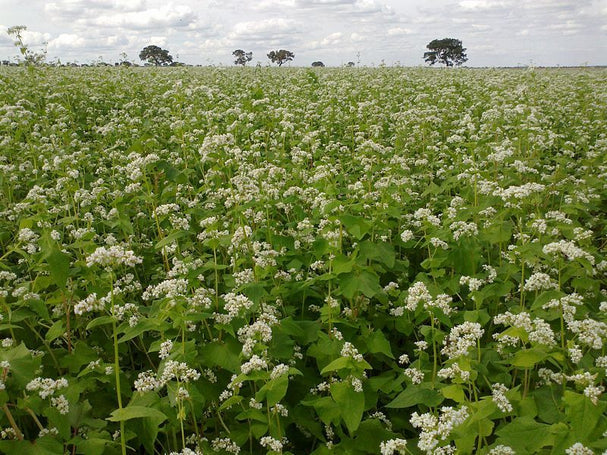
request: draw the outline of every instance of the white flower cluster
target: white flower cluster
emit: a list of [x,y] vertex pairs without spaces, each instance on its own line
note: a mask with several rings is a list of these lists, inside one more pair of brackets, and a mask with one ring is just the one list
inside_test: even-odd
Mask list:
[[158,355],[160,359],[165,359],[170,356],[171,351],[173,348],[173,343],[171,340],[167,340],[160,344],[159,354]]
[[[523,312],[515,314],[510,312],[506,312],[495,316],[493,322],[497,325],[507,325],[524,330],[527,333],[529,341],[534,343],[541,344],[548,346],[553,346],[556,344],[555,335],[549,324],[542,319],[538,318],[532,320],[528,312]],[[500,334],[495,334],[493,338],[499,339],[503,336]]]
[[516,453],[511,447],[503,445],[502,446],[501,444],[496,446],[489,451],[488,455],[516,455]]
[[51,404],[57,409],[60,414],[65,415],[69,413],[69,403],[67,399],[66,399],[64,395],[60,395],[57,397],[51,397]]
[[275,258],[279,256],[280,253],[272,249],[271,245],[265,242],[260,242],[256,241],[252,243],[253,249],[253,261],[255,265],[261,268],[272,267],[278,265]]
[[449,226],[453,234],[453,236],[456,241],[463,237],[470,237],[478,235],[478,226],[473,222],[467,223],[463,221],[456,221]]
[[228,251],[230,254],[238,250],[247,250],[250,243],[251,243],[252,229],[248,226],[239,226],[232,235],[231,244]]
[[462,424],[468,417],[468,410],[465,406],[457,410],[447,406],[440,409],[441,413],[438,418],[430,413],[419,414],[415,412],[411,415],[410,423],[416,428],[421,428],[418,444],[419,449],[426,452],[426,454],[433,454],[435,449],[438,445],[440,440],[445,440],[453,430],[456,427]]
[[347,341],[346,341],[343,346],[341,350],[340,355],[343,357],[350,357],[356,361],[358,362],[363,361],[363,357],[359,352],[357,348],[351,343]]
[[281,363],[281,364],[276,365],[273,369],[270,375],[270,379],[275,379],[286,374],[288,374],[289,370],[289,366]]
[[529,277],[525,282],[523,289],[525,291],[538,291],[554,289],[558,289],[558,284],[547,274],[540,272],[536,272]]
[[414,238],[414,235],[412,231],[410,230],[405,230],[401,233],[400,237],[403,242],[405,242],[405,243]]
[[156,374],[150,370],[139,373],[137,379],[134,383],[135,390],[143,392],[158,390],[165,386],[169,381],[176,380],[182,383],[186,383],[198,380],[202,374],[196,370],[189,368],[186,363],[169,360],[165,362],[162,373]]
[[234,442],[228,438],[215,438],[211,443],[212,449],[215,451],[225,451],[232,454],[237,455],[240,453],[240,447]]
[[513,406],[505,395],[508,390],[504,384],[500,383],[496,383],[491,386],[492,392],[492,398],[493,402],[497,405],[500,410],[505,413],[509,413],[513,411]]
[[448,335],[443,342],[444,347],[441,351],[441,353],[451,359],[462,356],[467,355],[468,351],[476,345],[477,341],[481,338],[484,333],[484,330],[479,323],[467,321],[459,325],[453,327]]
[[455,379],[459,379],[462,381],[467,382],[470,378],[470,371],[463,370],[457,362],[449,366],[441,368],[437,373],[438,377],[445,378]]
[[416,221],[412,223],[417,227],[420,227],[422,223],[420,222],[425,221],[432,225],[436,226],[440,226],[440,217],[433,215],[431,210],[426,208],[420,208],[414,212],[413,216]]
[[224,308],[228,312],[228,316],[231,318],[238,316],[241,311],[250,309],[253,305],[253,302],[247,297],[241,294],[227,293],[222,296],[225,302]]
[[577,246],[572,241],[560,240],[561,241],[549,243],[544,246],[542,250],[544,254],[551,255],[555,255],[562,254],[567,260],[572,261],[579,258],[584,258],[594,265],[595,261],[593,256]]
[[38,247],[37,243],[39,238],[39,235],[29,228],[23,228],[19,230],[17,238],[18,242],[22,244],[23,248],[27,253],[32,254],[36,253]]
[[86,263],[88,267],[92,267],[93,265],[97,264],[103,267],[112,267],[120,265],[124,265],[128,267],[133,267],[137,264],[142,263],[142,258],[136,256],[132,250],[128,250],[123,247],[118,245],[115,245],[108,248],[104,247],[99,247],[91,254],[86,259]]
[[558,308],[562,311],[563,319],[567,322],[573,321],[577,309],[576,307],[583,305],[583,297],[577,293],[573,293],[563,297],[559,299],[552,299],[541,307],[545,310],[553,308]]
[[399,455],[406,455],[406,446],[407,442],[405,439],[395,438],[397,439],[392,439],[380,443],[380,449],[381,455],[392,455],[395,453]]
[[565,453],[568,455],[594,455],[594,451],[591,449],[578,442],[577,442],[567,449],[566,449]]
[[262,447],[267,447],[272,451],[279,453],[282,453],[283,447],[283,442],[274,438],[270,436],[265,436],[261,438],[259,442]]
[[461,276],[459,281],[460,285],[467,285],[470,291],[474,292],[480,289],[485,282],[483,279],[467,276],[463,275],[465,276]]
[[591,401],[594,405],[597,405],[600,397],[605,390],[604,386],[599,386],[590,385],[586,386],[583,392],[585,396],[587,396]]
[[185,447],[182,451],[178,452],[170,452],[170,454],[168,455],[203,455],[202,451],[198,449],[195,450]]
[[424,381],[423,380],[424,378],[424,374],[422,370],[412,367],[408,367],[410,368],[405,369],[403,373],[406,376],[411,380],[413,384],[419,384]]
[[273,314],[267,313],[262,313],[258,319],[250,325],[246,325],[240,328],[237,333],[239,341],[243,344],[242,352],[245,357],[250,357],[257,342],[261,342],[267,344],[272,340],[272,327],[278,323],[278,319]]
[[434,299],[423,282],[417,281],[408,290],[408,294],[406,301],[405,308],[410,311],[415,311],[418,305],[423,302],[425,310],[430,310],[434,307],[441,309],[446,315],[450,314],[453,310],[450,305],[452,302],[452,298],[445,294],[440,294]]
[[75,304],[73,310],[75,314],[80,315],[91,312],[103,310],[105,305],[105,301],[98,299],[96,293],[92,293],[84,299]]
[[572,320],[567,322],[567,328],[572,332],[577,335],[579,342],[593,349],[600,350],[603,348],[603,340],[607,338],[607,324],[601,321],[597,321],[590,318],[586,318],[582,320]]
[[267,369],[268,365],[265,359],[262,358],[257,355],[253,355],[250,360],[246,362],[241,365],[241,373],[248,374],[253,371],[257,371]]
[[68,387],[68,381],[64,378],[57,379],[37,377],[31,381],[26,385],[26,390],[32,392],[37,391],[40,397],[44,399],[48,397],[53,395],[57,390]]
[[499,197],[506,201],[510,199],[523,199],[528,197],[535,193],[539,193],[545,190],[545,186],[544,185],[532,182],[531,182],[518,186],[514,186],[514,185],[504,189],[500,188],[493,193],[494,195]]
[[161,282],[156,285],[151,285],[146,288],[142,295],[143,300],[149,300],[163,298],[173,298],[185,295],[188,287],[188,281],[179,277],[178,279],[168,279]]

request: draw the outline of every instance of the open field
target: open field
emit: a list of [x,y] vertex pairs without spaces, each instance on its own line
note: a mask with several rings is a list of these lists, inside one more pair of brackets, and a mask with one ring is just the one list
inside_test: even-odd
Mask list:
[[554,70],[302,69],[0,68],[0,452],[19,454],[118,454],[122,453],[237,454],[590,454],[607,452],[607,349],[607,69]]

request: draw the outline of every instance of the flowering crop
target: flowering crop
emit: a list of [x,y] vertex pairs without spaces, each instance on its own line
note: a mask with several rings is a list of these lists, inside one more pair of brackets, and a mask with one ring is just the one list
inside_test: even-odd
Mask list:
[[205,68],[140,69],[132,68],[5,68],[0,71],[0,436],[0,453],[323,454],[450,454],[606,453],[607,449],[607,256],[607,72],[603,70],[502,70]]

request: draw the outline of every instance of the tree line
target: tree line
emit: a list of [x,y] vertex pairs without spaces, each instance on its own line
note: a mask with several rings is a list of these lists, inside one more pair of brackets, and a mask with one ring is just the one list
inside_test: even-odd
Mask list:
[[[430,65],[438,63],[443,64],[448,67],[461,65],[468,60],[466,50],[463,46],[462,41],[454,38],[433,39],[425,48],[429,49],[423,54],[424,61]],[[23,33],[26,29],[26,26],[21,25],[8,28],[7,34],[14,39],[14,44],[19,50],[23,63],[29,65],[38,65],[44,63],[46,59],[46,49],[36,52],[30,49],[23,39]],[[185,64],[176,61],[169,51],[156,45],[148,45],[139,52],[139,59],[148,65],[159,66],[184,66]],[[283,49],[269,51],[266,56],[270,61],[280,67],[287,62],[293,61],[295,54],[291,51]],[[253,58],[253,52],[247,52],[241,49],[237,49],[232,52],[234,65],[246,66]],[[115,65],[131,66],[135,64],[126,59],[126,54],[122,53],[121,61]],[[314,61],[311,67],[323,67],[326,65],[321,61]],[[349,61],[346,66],[350,67],[355,66],[354,62]],[[11,64],[6,59],[1,64]],[[109,65],[102,62],[98,62],[102,65]]]

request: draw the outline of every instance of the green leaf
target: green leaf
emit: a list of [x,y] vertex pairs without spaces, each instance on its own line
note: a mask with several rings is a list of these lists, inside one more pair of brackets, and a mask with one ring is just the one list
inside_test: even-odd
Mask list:
[[89,455],[102,455],[105,450],[105,446],[110,442],[110,440],[96,437],[88,437],[87,439],[83,439],[77,442],[76,445],[79,451],[78,453],[83,453]]
[[57,248],[53,248],[50,253],[46,258],[46,260],[49,266],[50,275],[57,286],[64,289],[69,275],[70,261],[69,256],[67,255]]
[[161,327],[158,321],[154,319],[141,319],[135,326],[129,327],[125,330],[123,335],[118,339],[118,343],[122,343],[130,340],[146,332],[153,330],[157,330]]
[[155,244],[154,249],[159,250],[166,246],[167,246],[184,237],[189,235],[188,231],[180,230],[171,233]]
[[381,353],[385,355],[390,358],[394,359],[391,349],[390,343],[384,334],[381,330],[375,330],[366,340],[368,348],[371,353]]
[[530,368],[547,358],[548,354],[541,350],[532,348],[532,349],[521,350],[516,352],[513,357],[513,358],[508,361],[512,365],[519,368]]
[[339,285],[342,295],[349,299],[354,298],[360,292],[369,298],[371,298],[382,291],[382,288],[379,283],[379,277],[373,273],[366,270],[359,272],[351,272],[339,278]]
[[[139,441],[145,448],[147,453],[154,453],[154,445],[160,430],[160,426],[166,417],[158,415],[160,416],[145,417],[129,422],[129,428],[132,428],[135,432]],[[149,408],[151,408],[160,404],[160,399],[158,395],[154,393],[135,393],[132,397],[127,407],[138,406]]]
[[86,326],[86,330],[90,330],[94,328],[102,325],[111,324],[114,319],[112,316],[101,316],[94,319]]
[[465,402],[466,399],[463,387],[461,384],[451,384],[440,389],[440,391],[445,398],[450,399],[456,402],[461,403]]
[[360,257],[364,259],[373,260],[383,263],[390,269],[394,267],[395,261],[395,251],[393,245],[386,242],[377,242],[375,243],[367,240],[360,243]]
[[271,380],[262,387],[257,393],[255,397],[256,401],[260,402],[266,399],[269,406],[273,406],[276,404],[286,395],[289,383],[288,377],[287,373],[276,378]]
[[600,418],[604,417],[607,404],[603,401],[598,401],[595,406],[589,398],[584,395],[569,391],[564,391],[563,400],[566,406],[565,411],[571,426],[571,430],[577,440],[584,442],[589,442],[595,437],[599,437],[597,430],[605,429],[598,427]]
[[498,222],[492,224],[487,228],[481,231],[480,238],[487,241],[492,244],[504,243],[509,241],[512,235],[513,226],[512,222],[508,221],[504,221]]
[[333,259],[332,266],[332,271],[337,275],[344,273],[351,272],[353,267],[355,263],[355,258],[342,255],[338,255]]
[[113,422],[119,422],[137,418],[152,418],[166,420],[167,416],[159,410],[151,407],[141,406],[128,406],[121,409],[117,409],[112,412],[110,417],[106,419]]
[[339,382],[330,385],[331,395],[340,408],[341,416],[351,436],[353,436],[360,424],[364,409],[364,393],[355,391],[349,382]]
[[430,407],[438,406],[444,399],[441,393],[422,385],[412,385],[407,387],[404,391],[399,394],[396,398],[385,406],[389,408],[406,408],[421,404]]
[[349,215],[342,215],[341,220],[342,224],[346,227],[347,231],[352,235],[358,240],[361,240],[371,229],[373,225],[364,219],[365,218]]
[[220,367],[233,373],[239,373],[241,363],[239,357],[242,346],[232,338],[226,338],[226,341],[217,341],[208,343],[201,348],[200,355],[204,365],[211,367]]
[[334,371],[338,371],[342,369],[348,368],[352,369],[353,365],[352,359],[349,357],[339,357],[331,362],[321,370],[320,374],[323,375]]
[[240,403],[243,399],[243,397],[239,395],[234,395],[225,400],[219,407],[218,409],[221,410],[228,409],[235,404],[236,404]]
[[498,443],[509,446],[517,453],[537,453],[540,448],[552,444],[554,436],[548,432],[549,425],[539,423],[529,417],[519,417],[495,432],[499,436]]
[[340,406],[330,397],[321,397],[316,399],[307,401],[302,401],[301,404],[305,406],[313,406],[318,416],[324,424],[338,423],[341,417],[341,413]]
[[63,321],[64,320],[58,320],[50,327],[45,335],[45,339],[50,342],[62,336],[65,332],[65,325]]

